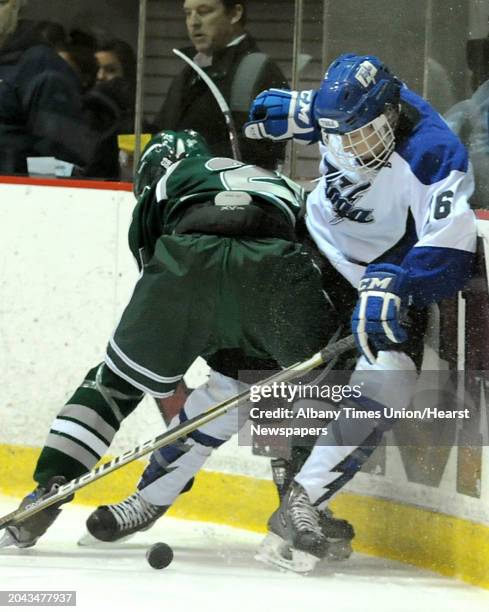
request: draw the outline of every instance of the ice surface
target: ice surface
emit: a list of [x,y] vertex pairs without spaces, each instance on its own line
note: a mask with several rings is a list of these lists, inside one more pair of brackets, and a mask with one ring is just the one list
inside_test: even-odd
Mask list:
[[[476,612],[489,610],[489,592],[463,583],[398,563],[355,554],[347,562],[323,564],[314,576],[301,576],[263,566],[252,558],[261,535],[223,526],[164,518],[152,529],[123,544],[102,548],[77,547],[76,542],[84,531],[84,521],[91,510],[86,507],[71,505],[66,507],[58,520],[35,548],[24,550],[10,548],[0,550],[0,590],[77,590],[77,607],[72,609],[94,612],[145,611],[160,610],[194,612],[282,611],[373,612]],[[159,541],[166,542],[175,550],[174,562],[165,570],[153,570],[145,560],[146,548]],[[0,497],[0,514],[4,515],[16,506],[16,500]]]

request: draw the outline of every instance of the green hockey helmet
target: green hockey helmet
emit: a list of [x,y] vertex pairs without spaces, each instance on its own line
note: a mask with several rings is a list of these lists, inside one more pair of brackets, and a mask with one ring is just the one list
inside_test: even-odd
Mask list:
[[153,136],[144,149],[139,160],[135,174],[133,188],[134,194],[138,199],[145,189],[151,186],[164,175],[169,167],[183,158],[192,157],[209,156],[211,153],[205,140],[197,131],[187,129],[179,132],[168,130],[162,131]]

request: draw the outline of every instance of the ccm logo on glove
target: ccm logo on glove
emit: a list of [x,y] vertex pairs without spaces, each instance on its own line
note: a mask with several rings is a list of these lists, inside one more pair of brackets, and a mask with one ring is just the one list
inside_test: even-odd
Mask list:
[[252,104],[249,114],[249,120],[244,127],[244,134],[251,139],[260,139],[264,138],[279,141],[293,139],[300,144],[308,144],[318,141],[320,136],[313,112],[313,105],[317,92],[314,90],[294,91],[271,88],[259,94]]
[[365,278],[360,281],[359,286],[359,291],[369,291],[377,289],[381,289],[386,290],[392,282],[394,278],[390,277],[380,278],[373,277],[371,278]]
[[352,315],[351,323],[352,329],[358,348],[370,363],[375,363],[377,352],[383,350],[395,350],[397,345],[407,340],[407,333],[401,322],[401,317],[409,302],[406,288],[408,276],[407,272],[401,267],[390,264],[373,264],[368,267],[364,276],[359,284],[359,298]]

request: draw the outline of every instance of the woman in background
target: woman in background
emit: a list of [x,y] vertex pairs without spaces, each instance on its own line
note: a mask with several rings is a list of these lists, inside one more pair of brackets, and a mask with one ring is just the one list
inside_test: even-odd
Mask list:
[[115,39],[99,46],[94,54],[98,65],[96,89],[108,96],[116,103],[120,111],[120,117],[118,123],[118,134],[134,132],[134,117],[136,82],[136,56],[131,46],[123,40]]

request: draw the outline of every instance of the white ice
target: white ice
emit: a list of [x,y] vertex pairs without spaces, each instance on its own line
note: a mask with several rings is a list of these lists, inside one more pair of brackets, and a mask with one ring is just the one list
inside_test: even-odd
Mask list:
[[[150,530],[137,535],[127,543],[105,548],[84,548],[77,546],[76,541],[84,533],[84,521],[90,512],[89,508],[71,504],[64,509],[60,517],[35,548],[23,550],[8,548],[0,549],[0,590],[76,590],[78,607],[69,609],[96,612],[118,612],[122,610],[184,612],[292,611],[319,612],[476,612],[489,610],[489,592],[460,582],[398,563],[356,554],[349,561],[324,564],[313,575],[301,576],[261,565],[252,558],[261,535],[223,526],[179,520],[164,517]],[[175,556],[172,564],[164,570],[154,570],[146,563],[145,552],[154,542],[167,542],[174,550]],[[16,500],[0,497],[0,516],[6,514],[16,506]]]

